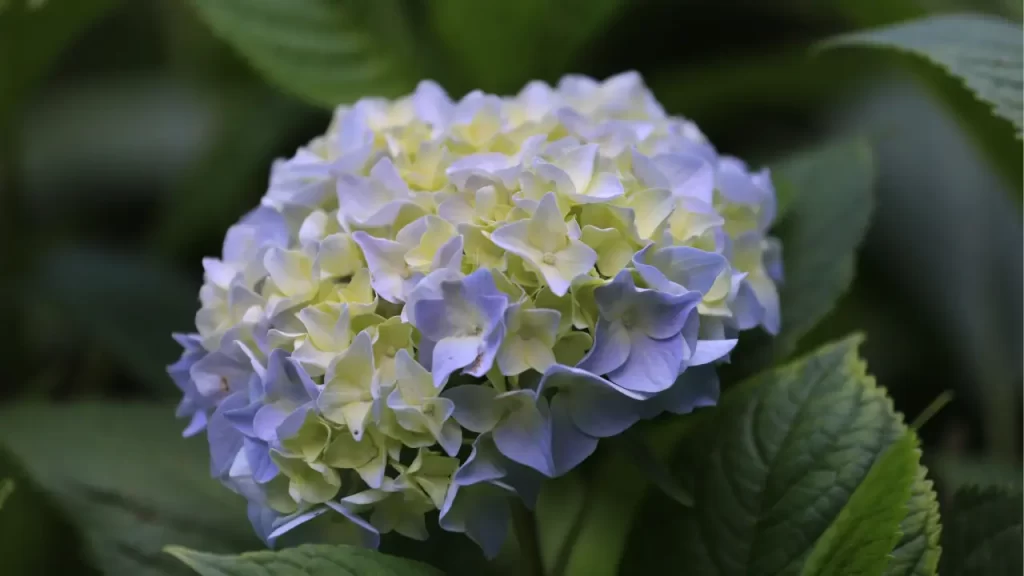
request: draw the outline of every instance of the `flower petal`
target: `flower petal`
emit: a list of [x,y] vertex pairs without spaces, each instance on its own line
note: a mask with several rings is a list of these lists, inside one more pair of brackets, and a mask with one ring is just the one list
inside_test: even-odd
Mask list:
[[471,365],[476,362],[484,350],[485,346],[484,340],[478,336],[470,336],[468,337],[449,337],[438,341],[433,350],[431,370],[433,375],[433,379],[435,387],[442,387],[452,373],[458,369]]
[[622,366],[608,373],[607,378],[624,388],[642,393],[657,393],[669,388],[679,375],[684,358],[682,335],[662,340],[657,340],[638,332],[631,332],[630,336],[631,346],[628,358]]
[[571,417],[565,400],[556,395],[550,404],[552,476],[561,476],[575,468],[594,452],[598,444],[598,439],[582,432],[574,423]]
[[673,386],[659,394],[643,402],[641,409],[644,419],[650,419],[665,411],[675,414],[687,414],[700,407],[708,407],[716,405],[720,395],[719,380],[714,368],[710,366],[703,366],[689,369],[681,374]]
[[551,434],[551,423],[546,402],[538,400],[534,392],[526,390],[521,390],[500,395],[499,399],[508,409],[492,433],[495,444],[502,453],[511,460],[532,468],[550,477],[556,475],[552,459]]
[[619,323],[601,319],[596,326],[593,346],[577,367],[597,375],[606,375],[621,367],[627,360],[630,354],[631,345],[629,332]]
[[688,366],[699,366],[713,362],[729,354],[735,347],[738,341],[737,339],[725,339],[723,340],[698,340],[693,355],[688,362]]

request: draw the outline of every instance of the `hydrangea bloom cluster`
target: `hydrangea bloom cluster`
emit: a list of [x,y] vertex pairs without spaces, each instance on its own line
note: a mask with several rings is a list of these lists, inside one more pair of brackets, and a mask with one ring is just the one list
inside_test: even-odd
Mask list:
[[603,81],[567,76],[555,88],[535,81],[509,99],[475,91],[455,102],[436,84],[423,81],[412,95],[395,101],[369,98],[338,109],[327,133],[275,165],[262,203],[228,231],[220,259],[207,258],[196,334],[177,336],[185,351],[169,371],[184,393],[178,416],[192,418],[185,435],[207,431],[213,475],[248,499],[250,521],[267,542],[322,513],[342,515],[370,546],[388,531],[425,539],[425,514],[438,510],[441,529],[467,533],[490,555],[496,554],[506,535],[511,495],[532,506],[542,479],[570,472],[594,451],[599,441],[664,412],[681,413],[718,401],[714,364],[727,358],[740,331],[760,326],[772,334],[779,329],[780,246],[766,234],[776,212],[770,175],[716,152],[693,123],[666,114],[634,72]]

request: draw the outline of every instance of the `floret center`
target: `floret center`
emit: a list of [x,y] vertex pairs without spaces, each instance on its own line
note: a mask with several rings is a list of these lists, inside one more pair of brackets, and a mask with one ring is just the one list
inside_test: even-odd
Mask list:
[[622,325],[627,329],[631,328],[636,324],[636,320],[635,313],[631,312],[626,312],[628,313],[623,314],[620,320]]

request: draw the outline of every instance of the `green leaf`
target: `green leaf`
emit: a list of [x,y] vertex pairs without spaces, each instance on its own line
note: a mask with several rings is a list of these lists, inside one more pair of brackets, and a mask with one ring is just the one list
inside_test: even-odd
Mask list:
[[940,553],[939,541],[941,530],[939,509],[932,481],[927,478],[927,469],[922,466],[917,468],[908,506],[908,513],[903,519],[899,527],[902,537],[892,552],[892,557],[884,572],[884,576],[935,576],[939,561]]
[[1024,126],[1024,111],[1021,90],[1024,85],[1024,32],[1021,25],[995,17],[972,14],[953,14],[928,17],[914,21],[841,36],[826,42],[822,47],[861,46],[889,48],[914,54],[928,60],[961,80],[977,99],[991,106],[994,114],[1010,122],[1016,128],[1019,139]]
[[44,261],[39,281],[73,326],[111,355],[153,392],[164,397],[176,396],[175,389],[164,368],[180,354],[180,349],[169,336],[174,331],[190,331],[197,307],[197,289],[185,278],[154,260],[135,255],[80,249],[69,249],[51,254]]
[[465,88],[501,93],[516,91],[531,79],[552,79],[568,72],[574,57],[606,27],[626,4],[620,0],[563,0],[555,3],[542,0],[522,0],[515,2],[482,2],[475,0],[435,0],[430,3],[432,22],[448,55],[469,77],[464,80]]
[[853,493],[839,515],[816,543],[803,567],[802,576],[830,576],[881,575],[889,563],[889,553],[901,538],[900,523],[908,514],[907,505],[916,476],[920,455],[915,434],[908,432],[882,455]]
[[841,296],[845,294],[853,279],[855,253],[868,230],[874,202],[872,194],[875,176],[871,147],[864,141],[848,141],[828,145],[791,158],[773,168],[797,196],[789,200],[788,214],[781,219],[774,232],[782,240],[785,263],[785,279],[780,292],[782,312],[782,333],[774,340],[779,351],[790,353],[802,337],[829,313]]
[[1001,488],[986,488],[970,487],[957,492],[946,514],[942,540],[943,552],[940,572],[945,576],[1017,576],[1024,571],[1021,546],[1022,532],[1021,510],[1024,505],[1024,500],[1020,490],[1009,491]]
[[[87,569],[88,563],[82,545],[82,540],[55,504],[27,474],[25,468],[11,453],[0,446],[0,476],[4,477],[6,486],[16,486],[16,493],[8,495],[0,513],[0,555],[3,574],[72,574],[83,576],[92,576],[96,571]],[[61,554],[53,554],[54,546],[60,546]]]
[[633,465],[637,467],[644,476],[667,496],[682,506],[693,506],[693,496],[677,480],[666,466],[656,456],[645,442],[641,435],[634,430],[630,430],[617,437],[610,439],[610,443],[629,457]]
[[835,142],[796,155],[773,166],[772,173],[785,190],[782,214],[773,232],[782,240],[785,278],[780,288],[781,315],[781,333],[773,339],[761,334],[750,334],[741,345],[734,363],[724,371],[733,378],[750,375],[793,353],[801,339],[827,315],[846,292],[853,280],[856,252],[866,234],[871,218],[874,201],[872,196],[875,174],[871,148],[866,142],[854,140]]
[[63,406],[17,405],[0,410],[0,442],[21,461],[29,475],[50,495],[81,532],[93,561],[104,573],[154,576],[187,573],[160,550],[170,544],[201,547],[222,552],[235,552],[260,546],[248,524],[244,501],[209,477],[208,448],[202,438],[181,439],[182,423],[174,419],[172,406],[133,404],[80,404]]
[[393,96],[410,90],[421,75],[416,45],[398,0],[375,0],[371,3],[351,0],[193,0],[192,4],[200,16],[218,36],[231,45],[268,79],[288,92],[325,107],[331,107],[369,95]]
[[0,10],[0,84],[3,88],[0,92],[0,127],[4,124],[16,106],[20,105],[31,89],[47,75],[60,55],[101,16],[118,4],[118,0],[51,0],[40,6],[29,6],[38,3],[21,0],[8,0],[9,5]]
[[[675,473],[694,496],[695,508],[672,507],[661,495],[651,490],[637,517],[622,566],[636,571],[652,558],[665,565],[686,565],[694,574],[737,575],[800,574],[816,545],[838,544],[860,515],[879,509],[888,528],[900,521],[900,531],[927,529],[917,516],[932,514],[934,501],[929,500],[930,486],[914,484],[912,489],[889,486],[900,494],[898,517],[884,506],[860,506],[891,473],[909,488],[916,479],[903,466],[922,474],[912,463],[889,463],[876,470],[882,479],[873,479],[871,471],[893,443],[906,434],[908,430],[857,354],[860,337],[850,337],[777,369],[753,378],[727,392],[717,409],[693,419],[693,426],[679,419],[664,426],[683,430],[672,467]],[[918,534],[905,534],[895,552],[908,558],[915,552],[908,545],[918,542]],[[877,554],[859,558],[857,562],[880,562]],[[880,553],[884,559],[892,545]]]
[[425,564],[382,554],[378,552],[350,546],[304,545],[299,547],[273,551],[250,552],[235,556],[228,556],[199,552],[179,547],[170,547],[166,550],[202,576],[285,576],[343,574],[366,576],[440,576],[441,572]]

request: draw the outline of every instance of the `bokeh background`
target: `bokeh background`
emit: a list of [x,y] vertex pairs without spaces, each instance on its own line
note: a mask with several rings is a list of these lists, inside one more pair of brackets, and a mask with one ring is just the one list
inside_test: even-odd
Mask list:
[[[909,421],[946,391],[955,398],[921,429],[925,458],[942,496],[964,482],[1021,484],[1022,416],[1022,147],[1010,126],[994,118],[953,79],[915,58],[855,48],[816,53],[815,44],[838,33],[938,12],[971,10],[1021,21],[1021,3],[1010,0],[642,0],[594,3],[613,11],[597,20],[565,7],[590,4],[553,2],[550,15],[524,35],[494,34],[517,15],[513,1],[493,10],[486,1],[472,12],[444,8],[450,3],[406,0],[407,30],[431,49],[418,57],[454,97],[474,88],[512,94],[533,77],[554,82],[567,71],[603,77],[628,69],[638,69],[668,111],[693,118],[720,150],[761,165],[827,138],[866,137],[873,146],[876,173],[874,221],[857,260],[858,280],[831,316],[801,344],[804,348],[855,330],[864,331],[869,367]],[[174,402],[177,392],[163,370],[179,353],[169,334],[192,327],[204,256],[217,255],[225,229],[260,200],[273,158],[287,155],[326,127],[330,113],[269,86],[204,25],[184,0],[50,0],[34,12],[10,0],[0,3],[0,324],[0,403],[118,399]],[[31,479],[21,479],[18,499],[0,514],[0,541],[0,574],[45,574],[77,564],[74,538]],[[585,32],[590,25],[600,27],[576,50],[564,49],[564,35]],[[6,470],[17,470],[12,458],[0,457]]]

